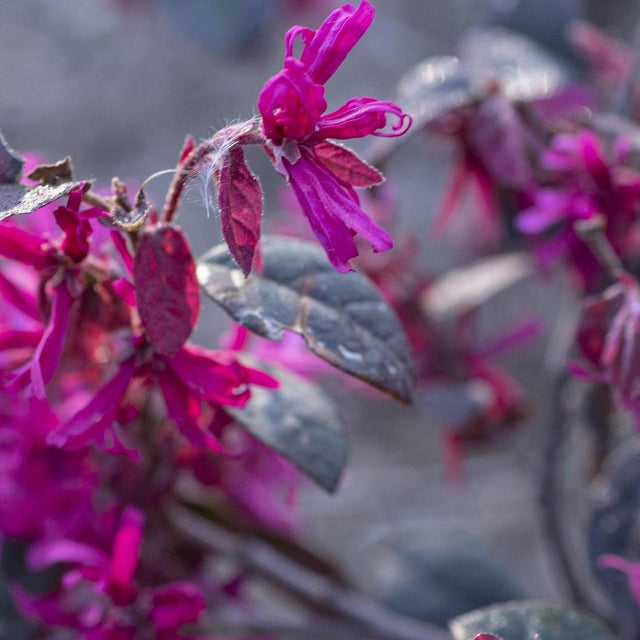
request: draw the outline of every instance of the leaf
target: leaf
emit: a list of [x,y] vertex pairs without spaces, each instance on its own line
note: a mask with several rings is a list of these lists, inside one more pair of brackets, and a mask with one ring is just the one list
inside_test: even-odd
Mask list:
[[[373,591],[381,594],[382,601],[395,612],[443,627],[453,618],[470,610],[521,597],[522,590],[518,587],[509,571],[496,553],[484,548],[482,541],[459,530],[454,532],[450,527],[440,531],[430,531],[427,537],[423,529],[409,533],[394,531],[378,539],[370,553],[373,565],[371,575],[380,583],[372,585]],[[390,572],[385,570],[389,565],[395,569]]]
[[527,146],[526,139],[528,134],[512,103],[500,94],[494,94],[482,101],[478,106],[472,118],[468,134],[470,144],[490,173],[493,179],[500,185],[515,189],[524,189],[532,183],[533,177],[532,169],[527,154]]
[[391,394],[402,401],[409,401],[414,383],[410,353],[403,332],[395,315],[372,284],[363,275],[355,273],[339,274],[333,269],[322,249],[314,243],[271,236],[262,241],[263,274],[252,273],[245,281],[225,245],[215,247],[204,256],[198,266],[198,279],[205,292],[238,322],[258,334],[272,340],[279,340],[285,330],[301,334],[313,352],[333,365]]
[[453,56],[438,56],[426,59],[404,75],[398,84],[397,93],[397,101],[402,108],[411,115],[414,120],[413,132],[451,110],[460,107],[471,102],[472,96],[470,83],[466,75],[461,68],[460,60]]
[[489,83],[497,81],[506,98],[513,101],[529,101],[546,97],[552,94],[569,80],[569,76],[565,68],[552,56],[540,47],[532,40],[521,34],[497,27],[471,30],[462,41],[461,56],[463,67],[473,86],[482,89]]
[[133,208],[125,208],[122,197],[116,197],[111,212],[111,216],[114,224],[124,230],[129,232],[138,230],[144,223],[149,213],[150,207],[146,199],[146,194],[141,186],[137,194]]
[[197,321],[199,313],[199,292],[195,269],[195,264],[188,244],[182,232],[176,227],[161,225],[142,234],[134,259],[134,275],[136,299],[142,323],[149,338],[158,352],[165,355],[173,355],[180,349],[189,337]]
[[252,386],[250,401],[242,408],[225,407],[225,412],[229,413],[238,423],[259,440],[288,459],[306,475],[327,491],[334,492],[349,456],[349,444],[346,429],[339,413],[330,400],[319,387],[288,371],[277,367],[249,362],[275,377],[280,383],[278,390]]
[[16,184],[21,178],[25,162],[24,160],[17,152],[10,148],[1,131],[0,134],[0,184]]
[[84,183],[76,182],[68,182],[55,186],[43,185],[29,186],[18,184],[0,184],[0,221],[15,215],[28,214],[41,208],[80,187]]
[[467,640],[481,633],[493,633],[505,640],[532,640],[538,635],[544,640],[618,640],[597,618],[565,607],[530,601],[520,601],[507,603],[471,612],[452,620],[449,626],[455,640]]
[[70,155],[62,160],[50,165],[40,165],[33,170],[27,177],[42,184],[56,186],[62,183],[72,181],[73,177],[73,170]]
[[246,277],[250,273],[260,237],[260,229],[263,205],[263,197],[260,182],[247,166],[242,148],[235,146],[225,156],[217,179],[218,201],[220,210],[223,235],[232,255]]
[[447,273],[434,282],[426,291],[422,298],[422,307],[430,316],[444,319],[455,316],[464,311],[477,307],[486,302],[492,297],[528,276],[532,273],[532,265],[526,254],[518,252],[489,257]]
[[640,627],[639,607],[629,588],[629,579],[623,572],[605,568],[599,565],[598,559],[605,554],[612,554],[631,559],[635,557],[637,540],[636,535],[637,514],[640,508],[640,451],[637,445],[630,446],[628,441],[622,443],[619,450],[614,451],[605,476],[599,478],[597,489],[593,497],[593,505],[588,528],[588,546],[590,567],[612,606],[615,621],[626,637],[637,637]]
[[385,180],[382,173],[362,159],[353,151],[339,144],[326,141],[313,145],[314,156],[337,177],[341,182],[346,183],[354,187],[370,187],[381,183]]
[[417,399],[417,404],[421,407],[441,425],[452,430],[456,430],[469,421],[480,416],[494,398],[494,392],[489,384],[479,379],[462,382],[431,382],[416,393]]

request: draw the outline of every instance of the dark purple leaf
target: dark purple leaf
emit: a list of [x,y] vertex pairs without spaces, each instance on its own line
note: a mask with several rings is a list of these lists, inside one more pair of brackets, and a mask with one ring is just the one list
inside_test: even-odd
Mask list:
[[512,103],[500,94],[494,94],[482,101],[474,113],[469,132],[469,141],[472,148],[484,163],[492,177],[500,186],[518,189],[523,189],[530,185],[533,177],[532,170],[527,154],[526,131]]
[[272,340],[279,340],[285,330],[301,334],[312,351],[333,365],[391,394],[402,401],[409,401],[414,384],[411,358],[403,332],[395,315],[373,285],[363,275],[353,272],[341,275],[334,270],[321,247],[314,243],[286,238],[268,237],[262,240],[263,274],[252,273],[245,281],[226,247],[222,245],[214,248],[204,256],[198,267],[198,279],[205,292],[238,322],[256,333]]
[[223,235],[231,253],[246,277],[250,273],[259,239],[263,204],[262,190],[258,179],[250,170],[245,162],[243,150],[236,145],[226,155],[217,178],[218,201],[220,209]]
[[199,313],[199,291],[194,262],[190,249],[184,236],[178,228],[163,225],[154,228],[142,234],[134,259],[134,275],[136,299],[142,323],[149,338],[158,352],[169,356],[177,353],[189,337],[197,321]]
[[342,182],[355,187],[370,187],[381,183],[385,180],[382,173],[362,159],[353,151],[341,145],[326,141],[313,145],[313,151],[316,158],[325,166]]
[[83,183],[75,182],[68,182],[55,186],[44,185],[30,186],[18,184],[0,184],[0,221],[13,216],[31,213],[41,208],[80,187]]
[[10,148],[1,132],[0,133],[0,184],[13,184],[19,182],[24,166],[24,160],[17,152]]
[[618,640],[601,621],[592,616],[567,607],[542,603],[537,601],[516,601],[476,610],[454,619],[449,624],[454,640],[468,640],[484,633],[494,634],[505,640],[533,640],[538,636],[543,640]]
[[288,371],[261,363],[249,362],[275,377],[281,384],[276,390],[253,386],[250,401],[242,408],[224,407],[226,411],[243,427],[263,443],[288,459],[306,475],[330,493],[335,490],[348,459],[349,445],[346,429],[339,413],[330,400],[319,387]]

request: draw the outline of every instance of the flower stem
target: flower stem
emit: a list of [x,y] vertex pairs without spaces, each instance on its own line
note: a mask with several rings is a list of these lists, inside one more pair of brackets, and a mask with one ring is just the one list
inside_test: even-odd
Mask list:
[[589,248],[593,254],[600,263],[612,280],[616,280],[624,273],[624,269],[620,260],[605,234],[606,222],[603,216],[595,216],[588,219],[579,221],[574,224],[574,228],[576,232]]
[[450,640],[449,634],[437,627],[413,620],[386,609],[378,603],[302,566],[264,542],[250,537],[236,534],[204,519],[184,507],[173,507],[168,517],[177,529],[191,539],[211,551],[234,559],[248,569],[269,579],[316,611],[320,609],[333,615],[350,621],[378,637],[388,640]]

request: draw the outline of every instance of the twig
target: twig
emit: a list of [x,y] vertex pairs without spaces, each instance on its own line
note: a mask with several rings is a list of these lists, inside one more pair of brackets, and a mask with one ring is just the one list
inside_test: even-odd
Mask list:
[[377,603],[299,565],[263,542],[249,537],[236,535],[192,513],[185,508],[175,506],[167,516],[178,530],[211,551],[231,557],[247,568],[267,578],[298,598],[315,608],[321,608],[356,623],[377,637],[392,640],[450,640],[449,634],[439,628],[404,617],[388,610]]
[[620,259],[605,235],[606,221],[604,217],[598,215],[591,218],[579,221],[573,224],[576,232],[589,248],[611,279],[615,281],[625,272]]
[[161,217],[163,221],[170,222],[176,214],[181,196],[187,184],[199,170],[201,166],[210,155],[217,153],[227,144],[256,145],[264,144],[266,142],[262,135],[255,129],[257,120],[251,120],[243,123],[231,125],[220,130],[211,138],[202,143],[193,150],[181,165],[177,167],[170,187],[168,191],[163,212]]
[[550,415],[548,419],[548,431],[544,453],[542,479],[540,490],[540,504],[543,528],[546,535],[548,545],[559,568],[573,604],[586,608],[587,600],[580,586],[580,581],[575,573],[568,546],[561,526],[560,481],[559,472],[568,422],[566,403],[566,392],[568,380],[568,374],[562,369],[556,374],[553,386]]

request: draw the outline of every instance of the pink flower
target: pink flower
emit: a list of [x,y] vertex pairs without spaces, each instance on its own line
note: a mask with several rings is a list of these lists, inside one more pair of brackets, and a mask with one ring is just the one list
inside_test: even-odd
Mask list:
[[[372,186],[383,178],[378,174],[365,184],[356,184],[345,179],[345,172],[327,165],[315,147],[327,143],[327,138],[344,139],[364,137],[368,135],[399,136],[406,132],[412,121],[396,104],[367,97],[353,98],[333,112],[326,114],[327,103],[324,98],[324,85],[372,23],[375,9],[367,0],[363,0],[357,9],[349,4],[333,11],[317,31],[306,27],[293,27],[285,37],[285,60],[282,70],[267,81],[259,96],[258,103],[264,130],[277,170],[289,180],[314,232],[335,268],[340,271],[352,270],[348,261],[359,254],[353,236],[359,234],[368,241],[377,253],[392,248],[392,240],[385,230],[370,219],[361,209],[352,186]],[[342,148],[341,162],[354,168],[361,167],[372,169],[350,151]],[[299,61],[294,56],[294,44],[299,37],[304,44]],[[398,119],[389,132],[384,131],[389,115]]]
[[632,412],[640,425],[640,389],[637,383],[640,365],[640,287],[632,276],[626,274],[621,277],[619,282],[606,289],[601,295],[585,299],[581,321],[577,334],[577,342],[586,365],[574,364],[572,368],[573,372],[588,379],[611,384],[616,395],[623,407]]
[[136,582],[145,518],[142,512],[133,507],[127,507],[122,512],[118,526],[113,537],[110,553],[100,548],[76,540],[60,538],[31,546],[28,558],[31,568],[41,570],[54,565],[64,564],[69,568],[63,576],[60,591],[42,600],[18,591],[18,600],[25,612],[41,618],[50,624],[71,627],[85,633],[84,638],[135,638],[137,633],[162,640],[185,638],[177,634],[180,626],[197,622],[206,604],[198,589],[190,583],[175,582],[153,587],[141,588]]
[[584,286],[588,289],[593,287],[602,274],[602,270],[591,252],[573,229],[574,222],[590,218],[597,214],[606,217],[606,236],[618,254],[624,255],[630,245],[630,232],[637,219],[637,212],[640,205],[640,173],[625,166],[626,145],[619,143],[610,158],[606,157],[600,141],[595,134],[586,131],[576,135],[559,135],[555,137],[550,147],[542,156],[543,168],[555,175],[557,186],[537,189],[533,194],[534,205],[520,213],[515,222],[519,230],[536,238],[538,259],[546,266],[563,256],[576,272]]
[[232,354],[210,351],[186,344],[175,356],[165,356],[150,351],[148,343],[143,340],[137,342],[137,353],[121,363],[116,373],[95,392],[87,404],[56,428],[48,437],[48,442],[53,445],[73,449],[83,447],[95,440],[103,449],[117,453],[125,453],[114,428],[131,382],[136,378],[155,380],[163,396],[168,416],[194,447],[211,449],[219,454],[224,452],[211,431],[202,405],[214,408],[220,406],[243,406],[250,398],[250,384],[274,388],[278,385],[276,380],[262,372],[240,364]]
[[606,554],[598,557],[598,564],[600,567],[614,569],[622,572],[627,575],[630,590],[637,604],[640,605],[640,563],[636,562],[631,562],[619,556],[611,554]]

